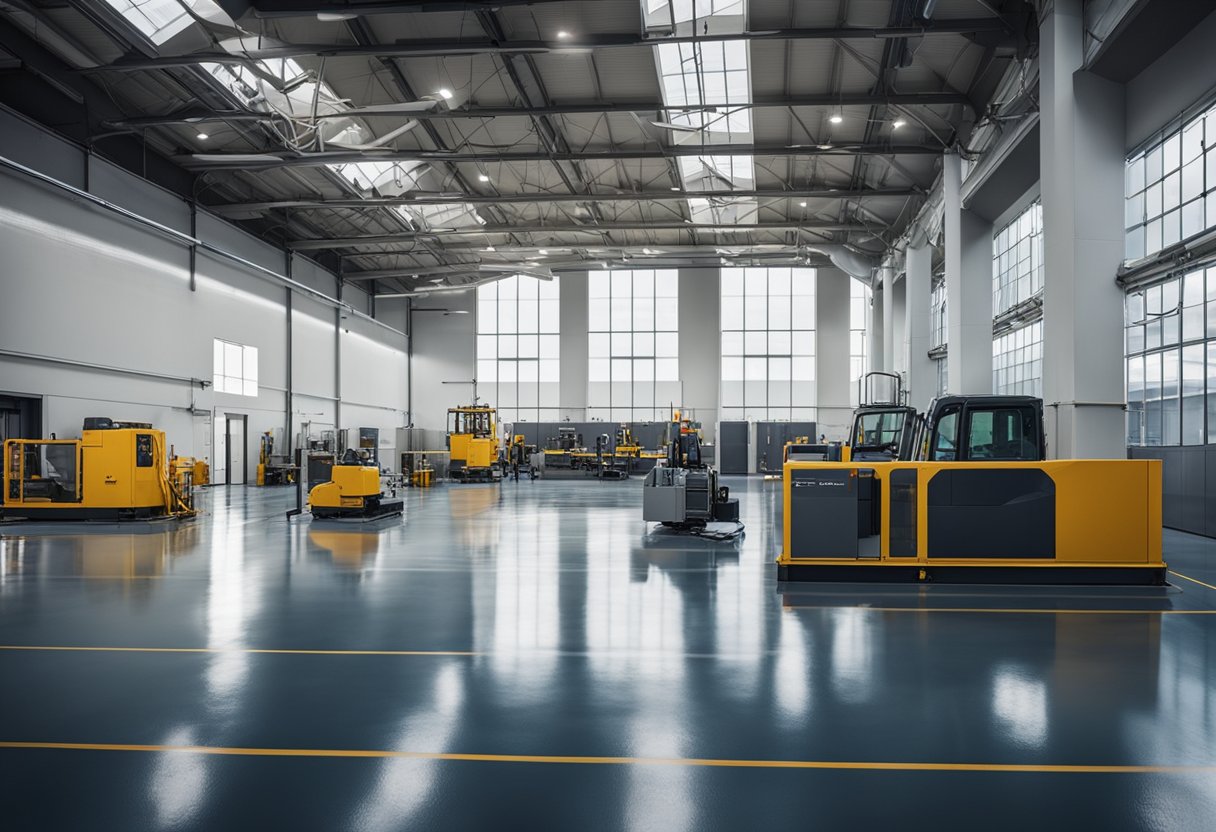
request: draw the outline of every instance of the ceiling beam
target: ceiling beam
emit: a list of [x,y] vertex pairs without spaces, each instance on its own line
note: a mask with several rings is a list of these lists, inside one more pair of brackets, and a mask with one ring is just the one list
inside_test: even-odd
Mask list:
[[940,145],[902,144],[840,144],[812,146],[771,146],[733,144],[729,145],[678,145],[651,150],[589,150],[577,152],[521,151],[484,151],[465,153],[413,149],[368,152],[354,151],[331,151],[275,157],[276,151],[224,154],[194,154],[175,157],[175,161],[187,169],[202,170],[232,169],[257,170],[285,167],[313,167],[371,161],[384,162],[414,161],[433,162],[498,162],[630,160],[665,159],[673,157],[723,156],[786,157],[881,155],[939,155],[944,151]]
[[748,233],[756,231],[773,231],[802,230],[815,232],[856,231],[860,232],[869,230],[864,224],[781,222],[767,222],[735,225],[723,224],[633,222],[615,222],[594,225],[514,224],[502,226],[488,224],[474,228],[448,229],[412,233],[373,235],[339,238],[325,238],[290,241],[286,246],[292,250],[301,251],[385,245],[414,241],[420,238],[445,238],[455,236],[534,233],[551,234],[591,234],[598,235],[623,231],[698,231],[728,233]]
[[[642,113],[744,110],[769,108],[863,106],[946,106],[960,104],[972,109],[974,105],[964,92],[920,92],[916,93],[858,93],[801,95],[796,97],[760,97],[746,104],[724,105],[664,105],[661,101],[558,103],[527,107],[495,106],[468,106],[452,110],[440,109],[429,111],[403,113],[386,109],[383,116],[400,119],[404,115],[421,121],[482,119],[516,117],[525,118],[544,115],[594,115],[610,113]],[[259,121],[280,118],[277,114],[251,111],[221,110],[191,107],[172,113],[107,120],[104,124],[109,129],[133,129],[180,124],[194,124],[213,121]],[[338,112],[318,117],[337,118],[346,116]],[[373,119],[375,113],[358,116]]]
[[682,201],[692,198],[721,199],[744,198],[771,199],[854,199],[880,197],[905,197],[923,195],[923,190],[916,188],[796,189],[784,190],[770,189],[722,191],[670,191],[635,193],[521,193],[488,195],[456,193],[422,193],[393,197],[344,198],[328,199],[302,198],[255,202],[209,205],[207,210],[223,215],[258,213],[275,210],[377,209],[387,207],[406,207],[419,205],[478,204],[506,204]]
[[342,3],[328,2],[310,2],[306,0],[254,0],[252,12],[257,18],[314,17],[320,14],[367,16],[389,14],[412,14],[481,11],[501,8],[562,3],[568,4],[569,0],[434,0],[415,2],[357,2]]
[[[152,58],[127,56],[112,63],[80,69],[87,73],[162,69],[208,63],[246,63],[266,59],[310,57],[338,58],[343,57],[435,57],[486,54],[577,54],[588,50],[639,47],[678,43],[692,44],[705,41],[704,35],[646,37],[636,31],[582,36],[579,40],[525,40],[457,39],[405,40],[390,44],[283,43],[269,40],[259,46],[256,38],[249,38],[249,47],[238,54],[222,51],[207,51]],[[975,19],[933,20],[902,27],[834,27],[775,29],[736,33],[716,33],[711,38],[716,41],[746,41],[880,39],[1011,31],[1006,21],[998,16]]]

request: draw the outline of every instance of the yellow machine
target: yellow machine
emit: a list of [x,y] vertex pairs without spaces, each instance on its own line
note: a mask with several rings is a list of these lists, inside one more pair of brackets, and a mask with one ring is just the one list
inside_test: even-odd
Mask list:
[[499,450],[495,408],[473,405],[448,409],[448,448],[450,452],[450,476],[455,480],[465,482],[491,482],[502,478],[498,462]]
[[86,419],[81,439],[6,440],[3,451],[3,492],[0,516],[34,519],[78,520],[192,517],[194,513],[188,483],[182,488],[169,471],[165,434],[145,423],[123,423],[101,418]]
[[1092,584],[1165,584],[1166,565],[1162,560],[1161,462],[1157,460],[961,461],[862,461],[785,463],[783,550],[777,562],[780,581],[928,581],[974,583]]
[[169,461],[169,469],[172,480],[181,492],[185,493],[192,486],[203,486],[209,484],[209,464],[204,460],[191,457],[184,457],[172,455]]
[[344,463],[333,466],[330,481],[314,486],[309,493],[309,506],[314,518],[346,518],[362,520],[377,519],[403,513],[403,500],[387,497],[381,492],[380,473],[378,467]]

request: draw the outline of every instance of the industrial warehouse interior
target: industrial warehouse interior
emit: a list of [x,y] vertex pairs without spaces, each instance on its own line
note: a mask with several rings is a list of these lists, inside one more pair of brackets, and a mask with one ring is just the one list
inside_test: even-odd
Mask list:
[[926,829],[1213,830],[1216,816],[1216,4],[1181,0],[0,0],[0,824],[6,830],[559,830]]

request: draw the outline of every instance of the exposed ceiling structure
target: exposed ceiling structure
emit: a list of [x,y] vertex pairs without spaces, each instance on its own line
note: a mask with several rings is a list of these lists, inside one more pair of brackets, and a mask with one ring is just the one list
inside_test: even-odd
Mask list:
[[[960,145],[1000,107],[990,101],[1009,64],[1034,52],[1034,5],[1023,0],[455,0],[444,2],[273,0],[0,0],[0,101],[28,112],[130,167],[138,163],[206,206],[289,248],[305,251],[380,294],[423,293],[522,272],[544,277],[562,269],[681,264],[835,263],[857,275],[878,261],[914,218],[938,174],[942,151]],[[49,99],[71,102],[79,113],[48,120]]]

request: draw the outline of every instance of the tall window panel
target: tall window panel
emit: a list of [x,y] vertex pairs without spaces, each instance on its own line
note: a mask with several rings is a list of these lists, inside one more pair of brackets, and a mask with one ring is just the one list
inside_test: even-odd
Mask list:
[[944,276],[934,278],[931,291],[931,307],[930,348],[936,357],[934,358],[936,379],[936,395],[945,395],[948,388],[948,364],[945,352],[948,342],[948,311],[946,290]]
[[723,268],[721,272],[721,419],[771,420],[814,419],[816,402],[815,371],[815,270],[795,268]]
[[870,287],[854,279],[850,279],[850,404],[855,407],[860,403],[861,382],[868,370],[867,340],[867,320],[869,316],[872,291]]
[[1195,270],[1151,287],[1128,292],[1125,303],[1126,333],[1127,438],[1129,445],[1199,445],[1216,441],[1216,268]]
[[1180,129],[1168,130],[1158,139],[1128,159],[1125,170],[1125,258],[1130,261],[1151,255],[1216,225],[1216,108],[1189,118]]
[[1042,320],[1004,333],[993,339],[993,389],[995,393],[1009,395],[1029,395],[1042,397]]
[[499,422],[554,420],[559,419],[559,308],[560,278],[546,281],[524,276],[514,276],[479,286],[477,290],[477,369],[478,395],[482,401],[497,407]]
[[681,405],[678,340],[678,272],[674,270],[616,270],[589,273],[588,418],[607,422],[668,420],[672,406]]
[[1024,305],[1033,298],[1042,297],[1044,281],[1042,205],[1036,201],[995,234],[993,244],[993,315],[995,319],[1022,306],[1017,315],[1029,314],[1016,324],[1017,328],[995,335],[993,341],[993,389],[995,393],[1042,396],[1042,313]]
[[998,316],[1042,292],[1044,283],[1042,204],[1036,201],[995,235],[993,247],[993,315]]
[[936,349],[947,346],[948,336],[948,313],[945,283],[944,278],[936,280],[933,284],[931,292],[931,332],[930,349]]

